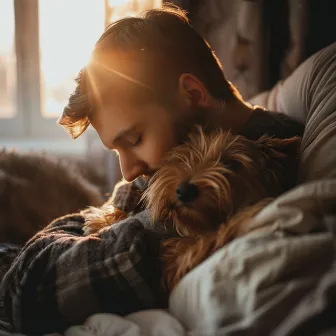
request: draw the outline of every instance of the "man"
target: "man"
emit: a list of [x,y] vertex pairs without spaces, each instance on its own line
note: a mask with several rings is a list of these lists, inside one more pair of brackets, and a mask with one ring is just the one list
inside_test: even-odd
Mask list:
[[[90,123],[96,130],[105,146],[118,153],[123,176],[126,181],[131,182],[142,176],[150,176],[159,168],[162,157],[169,149],[185,140],[190,129],[196,124],[202,125],[205,130],[220,128],[255,139],[266,133],[284,138],[302,134],[304,126],[280,114],[268,112],[245,102],[234,87],[225,79],[219,62],[207,43],[193,30],[183,12],[175,8],[167,7],[165,9],[148,11],[143,17],[122,19],[109,27],[95,46],[90,63],[80,74],[76,91],[71,97],[59,122],[75,138],[84,132]],[[159,245],[162,238],[170,234],[157,227],[149,225],[148,214],[144,211],[93,236],[83,237],[83,218],[78,215],[69,215],[52,223],[33,238],[23,249],[4,279],[2,291],[7,312],[16,331],[34,333],[63,332],[69,325],[81,323],[91,314],[99,312],[109,312],[123,315],[142,309],[166,307],[166,295],[162,292],[159,253]],[[133,192],[140,195],[133,182],[115,191],[114,205],[129,212],[134,211],[138,199]]]
[[[130,182],[143,175],[150,176],[159,166],[164,153],[184,140],[193,125],[200,124],[205,128],[211,129],[217,127],[255,139],[266,133],[284,138],[302,134],[303,126],[281,115],[268,113],[245,102],[232,84],[226,80],[219,61],[204,39],[190,26],[184,12],[173,7],[166,7],[165,10],[153,10],[146,13],[143,18],[128,18],[121,20],[109,27],[97,43],[93,52],[91,62],[80,74],[77,89],[70,99],[59,122],[74,138],[78,137],[91,123],[98,133],[104,145],[109,149],[118,152],[123,178]],[[115,205],[127,211],[131,210],[129,199],[126,201],[115,195]],[[123,189],[134,188],[136,184],[123,186]],[[134,198],[135,205],[139,198]]]

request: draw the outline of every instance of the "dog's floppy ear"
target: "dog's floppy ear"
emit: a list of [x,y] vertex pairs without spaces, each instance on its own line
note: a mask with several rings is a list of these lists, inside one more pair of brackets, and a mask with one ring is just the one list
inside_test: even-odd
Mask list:
[[266,136],[263,136],[257,141],[259,146],[261,146],[263,150],[269,151],[270,156],[281,158],[282,157],[291,157],[297,159],[300,151],[301,137],[295,137],[284,139],[275,138]]
[[284,178],[283,185],[284,191],[288,190],[295,186],[297,177],[298,170],[300,149],[301,139],[300,137],[294,137],[286,139],[273,138],[264,136],[258,140],[258,144],[265,153],[267,158],[265,170],[274,171],[280,168],[283,172],[282,174]]

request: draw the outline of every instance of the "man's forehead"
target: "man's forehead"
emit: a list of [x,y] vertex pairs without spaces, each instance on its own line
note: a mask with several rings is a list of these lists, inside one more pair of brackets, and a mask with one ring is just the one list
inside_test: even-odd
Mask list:
[[137,128],[140,124],[144,122],[145,117],[145,113],[141,113],[141,108],[137,108],[126,101],[117,101],[113,99],[107,99],[99,105],[93,114],[91,119],[91,123],[98,133],[105,145],[115,141],[118,136],[125,135],[129,132]]
[[111,98],[105,98],[107,99],[102,99],[95,105],[94,112],[90,118],[91,122],[95,128],[105,128],[103,127],[110,124],[114,125],[117,124],[125,119],[127,111],[123,106],[122,102],[118,104],[116,101]]

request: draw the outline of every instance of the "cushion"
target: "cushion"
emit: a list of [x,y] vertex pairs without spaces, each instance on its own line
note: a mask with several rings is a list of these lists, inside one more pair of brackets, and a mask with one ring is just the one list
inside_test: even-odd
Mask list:
[[246,225],[246,235],[238,238],[218,251],[186,276],[173,291],[170,297],[169,310],[175,316],[190,330],[198,334],[223,334],[227,335],[248,334],[260,335],[313,334],[330,329],[335,318],[336,294],[336,240],[334,235],[336,222],[336,126],[336,42],[306,60],[287,80],[278,83],[271,91],[262,93],[250,101],[254,104],[263,105],[271,110],[285,113],[306,125],[301,147],[301,153],[299,173],[299,185],[281,196],[265,208]]

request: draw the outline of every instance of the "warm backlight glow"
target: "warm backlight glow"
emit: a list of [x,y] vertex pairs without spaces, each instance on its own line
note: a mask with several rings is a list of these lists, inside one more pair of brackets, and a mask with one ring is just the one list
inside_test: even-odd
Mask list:
[[69,95],[73,90],[75,86],[74,79],[80,70],[88,61],[94,44],[104,30],[104,19],[105,13],[104,0],[39,0],[40,47],[41,55],[41,91],[42,113],[45,117],[52,117],[59,116],[67,102]]
[[133,16],[145,10],[162,6],[162,0],[107,0],[111,10],[110,16],[108,20],[110,23],[125,17],[129,16]]
[[59,116],[67,102],[69,95],[73,90],[75,86],[74,79],[80,69],[88,62],[90,54],[95,43],[103,31],[105,22],[111,23],[125,16],[132,16],[144,10],[160,6],[162,2],[161,0],[109,0],[108,3],[110,16],[106,21],[105,12],[105,0],[39,0],[40,35],[41,57],[41,76],[42,112],[44,116],[49,117]]
[[[125,16],[132,16],[151,8],[161,6],[162,0],[38,0],[39,12],[39,27],[41,98],[41,111],[43,116],[49,118],[59,117],[67,103],[70,94],[75,87],[75,78],[82,67],[89,61],[90,55],[95,43],[103,32],[105,24],[113,22]],[[14,0],[0,0],[0,118],[14,117],[16,106],[16,76],[15,39]]]

